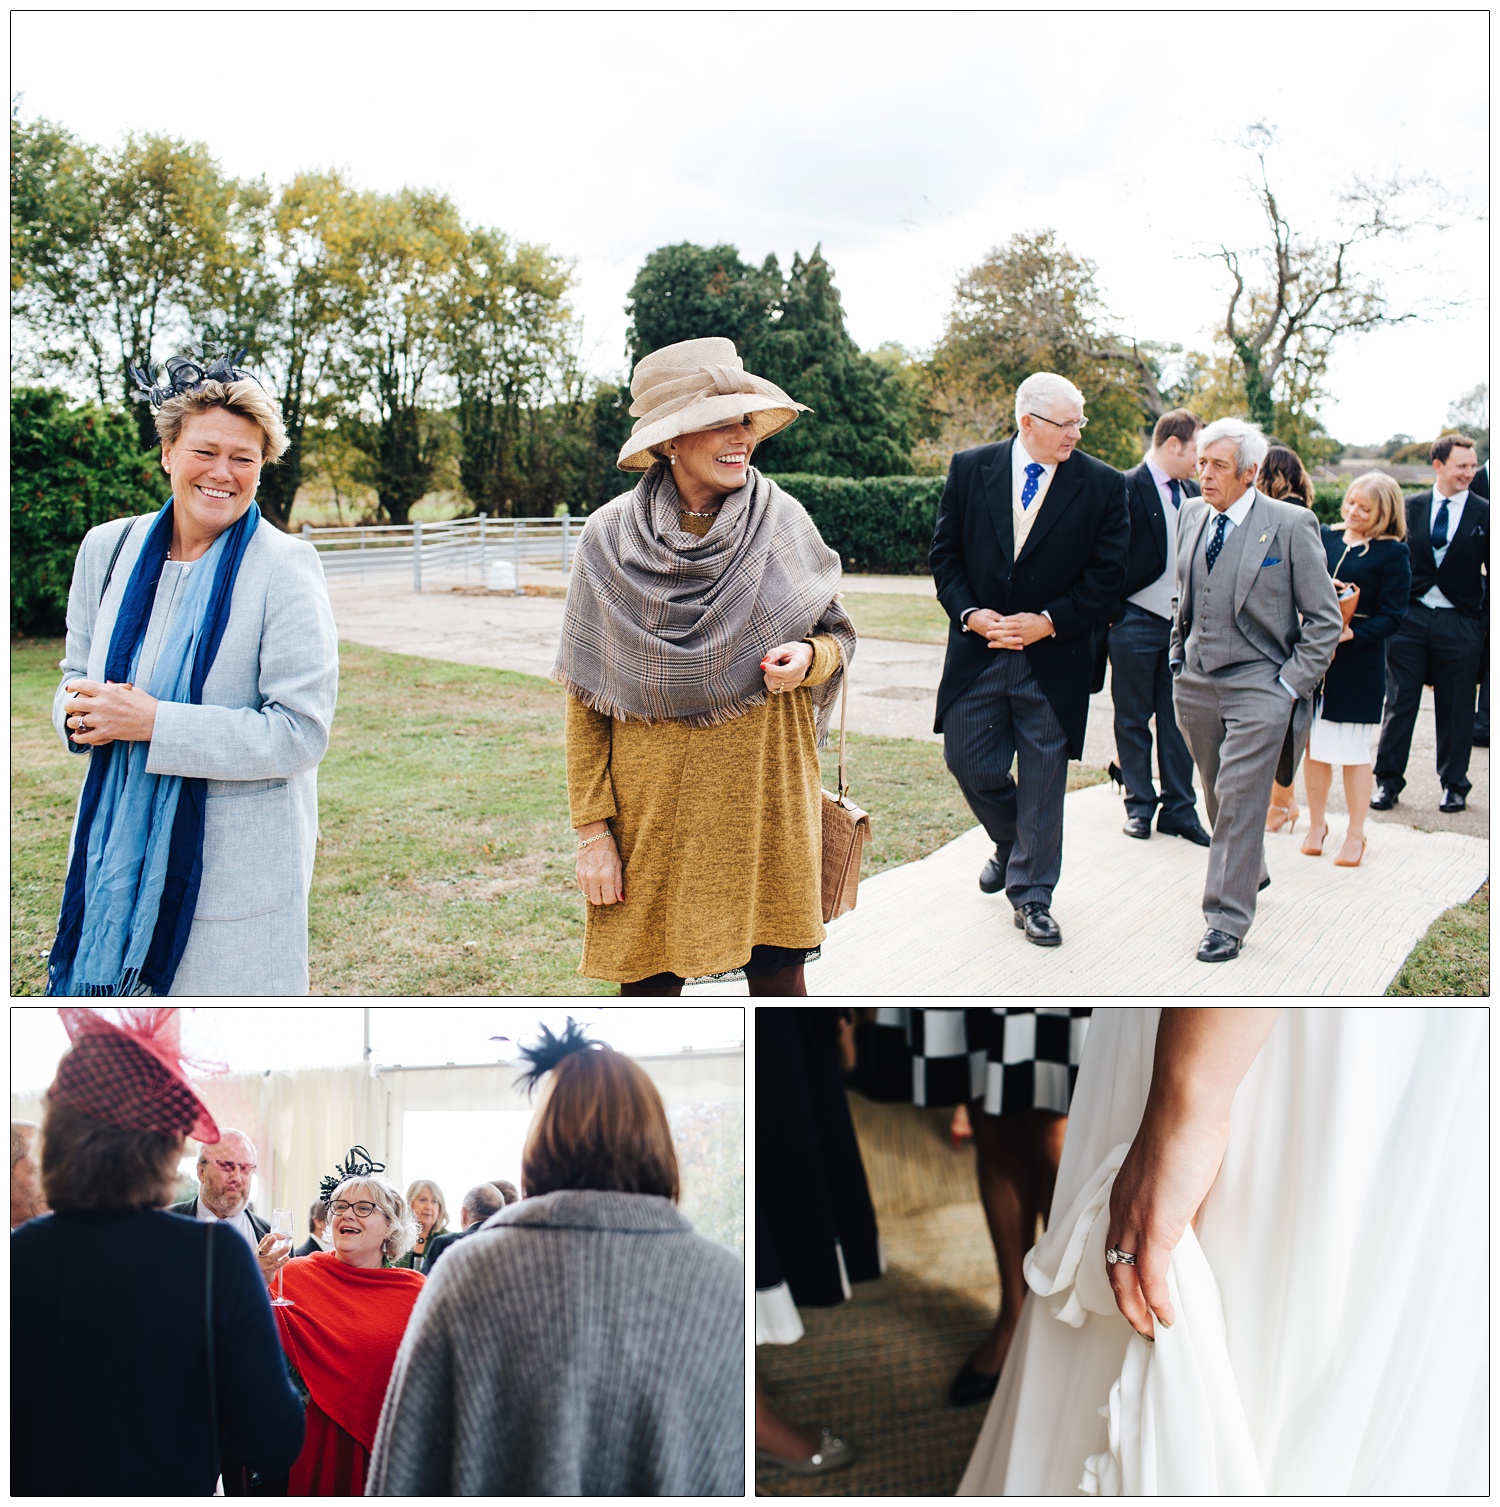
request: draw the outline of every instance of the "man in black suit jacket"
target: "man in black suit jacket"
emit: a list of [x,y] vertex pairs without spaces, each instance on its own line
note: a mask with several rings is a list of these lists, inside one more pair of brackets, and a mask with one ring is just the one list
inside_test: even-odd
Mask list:
[[327,1208],[320,1197],[312,1202],[309,1212],[309,1238],[293,1252],[293,1258],[304,1258],[329,1249],[323,1242],[327,1219]]
[[470,1234],[515,1199],[509,1200],[495,1183],[483,1183],[469,1190],[463,1198],[461,1206],[461,1226],[459,1231],[446,1233],[435,1240],[424,1261],[423,1273],[430,1276],[438,1259],[449,1246]]
[[[1123,597],[1110,616],[1109,647],[1115,740],[1126,810],[1125,834],[1149,840],[1155,813],[1158,831],[1208,848],[1211,840],[1198,818],[1192,783],[1193,761],[1176,721],[1168,645],[1177,597],[1177,532],[1185,501],[1200,495],[1196,482],[1197,434],[1204,422],[1188,409],[1173,409],[1157,419],[1151,448],[1141,464],[1124,473],[1130,519],[1129,553]],[[1151,760],[1153,715],[1161,786],[1160,799],[1152,781]]]
[[[951,618],[947,651],[934,728],[944,735],[945,761],[996,847],[979,880],[986,894],[1004,888],[1015,910],[1015,923],[1036,945],[1058,946],[1062,936],[1049,908],[1061,865],[1062,817],[1068,757],[1081,758],[1092,675],[1094,632],[1118,599],[1124,584],[1130,530],[1122,475],[1076,447],[1084,425],[1083,396],[1066,378],[1039,372],[1022,381],[1016,400],[1018,433],[1010,440],[955,454],[940,503],[930,558],[939,598]],[[1023,800],[1009,771],[1016,758]]]
[[1434,687],[1438,771],[1444,788],[1440,812],[1465,811],[1480,665],[1485,639],[1483,620],[1487,607],[1489,503],[1471,490],[1478,460],[1473,440],[1457,433],[1438,438],[1431,449],[1435,486],[1406,500],[1407,541],[1412,561],[1411,604],[1398,632],[1388,642],[1385,712],[1374,767],[1375,788],[1371,809],[1388,810],[1398,803],[1424,683]]
[[[1483,641],[1481,651],[1480,682],[1473,740],[1474,746],[1489,747],[1489,606],[1486,574],[1485,608],[1482,619]],[[1488,459],[1479,469],[1470,485],[1471,494],[1481,497],[1489,503]]]

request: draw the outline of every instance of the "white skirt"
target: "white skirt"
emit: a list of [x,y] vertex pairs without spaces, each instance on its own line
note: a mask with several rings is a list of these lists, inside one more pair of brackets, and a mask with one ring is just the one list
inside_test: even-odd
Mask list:
[[1374,749],[1381,725],[1325,721],[1319,713],[1314,714],[1306,757],[1328,765],[1349,766],[1373,764]]
[[1103,1258],[1112,1172],[1138,1129],[1151,1079],[1158,1009],[1096,1009],[1075,1090],[1048,1232],[1026,1260],[1029,1291],[1015,1339],[959,1494],[1226,1494],[1482,1494],[1487,1490],[1488,1374],[1488,1023],[1485,1012],[1464,1009],[1286,1008],[1235,1095],[1226,1157],[1196,1224],[1173,1254],[1170,1281],[1179,1322],[1152,1347],[1114,1309]]

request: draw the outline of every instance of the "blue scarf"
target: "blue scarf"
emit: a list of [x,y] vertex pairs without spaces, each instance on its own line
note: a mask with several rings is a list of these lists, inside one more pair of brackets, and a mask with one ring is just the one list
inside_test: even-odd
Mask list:
[[[118,741],[91,749],[56,935],[49,961],[49,995],[167,995],[186,946],[201,884],[207,780],[147,773],[150,743]],[[261,512],[255,504],[218,538],[187,574],[152,672],[149,694],[162,701],[198,704],[228,622],[236,577]],[[104,681],[133,683],[172,535],[173,503],[169,502],[152,523],[121,601],[106,659]]]

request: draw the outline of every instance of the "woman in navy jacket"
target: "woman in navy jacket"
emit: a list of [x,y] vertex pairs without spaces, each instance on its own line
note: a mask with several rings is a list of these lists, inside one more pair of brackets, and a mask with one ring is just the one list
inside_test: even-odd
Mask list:
[[1364,825],[1373,786],[1373,750],[1382,718],[1385,693],[1387,640],[1398,630],[1409,603],[1412,569],[1405,537],[1405,512],[1400,486],[1384,473],[1370,472],[1352,481],[1342,503],[1344,528],[1323,527],[1322,536],[1330,572],[1338,583],[1359,588],[1358,602],[1327,674],[1316,708],[1304,768],[1311,826],[1301,852],[1319,857],[1327,837],[1326,806],[1335,762],[1342,765],[1350,825],[1334,864],[1347,867],[1359,866],[1365,851]]
[[85,1009],[60,1010],[73,1042],[48,1093],[42,1145],[42,1187],[54,1212],[21,1225],[12,1236],[12,1495],[213,1495],[225,1454],[267,1475],[285,1474],[302,1445],[302,1406],[286,1375],[264,1282],[248,1244],[236,1231],[164,1212],[187,1131],[209,1143],[219,1139],[212,1117],[182,1075],[175,1052],[175,1010],[128,1011],[123,1029]]

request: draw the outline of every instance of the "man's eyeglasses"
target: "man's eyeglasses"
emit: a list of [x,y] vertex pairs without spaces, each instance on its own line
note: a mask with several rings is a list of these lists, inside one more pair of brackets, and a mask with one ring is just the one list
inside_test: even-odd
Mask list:
[[331,1212],[336,1215],[352,1212],[360,1218],[369,1218],[377,1209],[379,1205],[369,1201],[350,1202],[346,1200],[337,1200],[330,1207]]
[[1029,411],[1029,416],[1064,430],[1075,429],[1080,433],[1087,427],[1088,419],[1083,417],[1075,421],[1070,421],[1063,423]]

